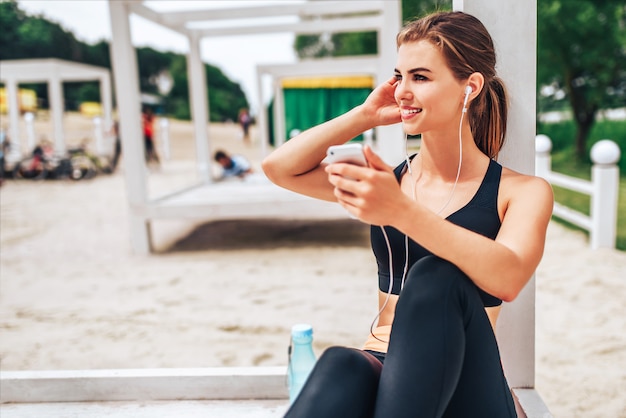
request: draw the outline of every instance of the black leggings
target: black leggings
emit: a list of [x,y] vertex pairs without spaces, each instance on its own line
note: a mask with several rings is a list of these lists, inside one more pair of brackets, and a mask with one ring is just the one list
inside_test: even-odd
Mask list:
[[434,256],[428,256],[415,263],[409,271],[406,282],[398,301],[387,353],[384,363],[368,352],[351,348],[331,347],[323,353],[298,397],[284,416],[290,418],[373,418],[488,417],[505,418],[516,417],[514,403],[502,369],[497,343],[477,289],[467,276],[451,263]]

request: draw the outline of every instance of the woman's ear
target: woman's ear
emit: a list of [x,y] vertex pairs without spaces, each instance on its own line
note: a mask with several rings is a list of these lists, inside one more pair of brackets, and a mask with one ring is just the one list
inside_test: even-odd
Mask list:
[[479,95],[482,90],[484,86],[484,81],[485,83],[484,76],[478,72],[474,72],[468,77],[467,82],[467,86],[471,87],[472,91],[469,97],[469,101],[473,100],[477,96]]

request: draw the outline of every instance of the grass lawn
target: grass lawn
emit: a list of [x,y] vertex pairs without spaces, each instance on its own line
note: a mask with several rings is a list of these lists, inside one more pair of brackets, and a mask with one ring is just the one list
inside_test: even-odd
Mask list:
[[[540,124],[537,132],[548,135],[553,140],[552,167],[553,171],[572,176],[589,180],[591,176],[591,163],[588,152],[585,159],[581,162],[574,154],[574,146],[573,141],[575,130],[573,122],[569,121],[556,124]],[[620,167],[620,177],[618,207],[618,218],[616,247],[621,250],[626,251],[626,121],[603,121],[596,123],[588,141],[588,150],[596,142],[601,139],[611,139],[617,143],[622,153],[619,163]],[[590,196],[554,186],[555,200],[560,203],[588,215],[590,206]],[[558,218],[553,218],[558,221],[576,229],[581,229]]]

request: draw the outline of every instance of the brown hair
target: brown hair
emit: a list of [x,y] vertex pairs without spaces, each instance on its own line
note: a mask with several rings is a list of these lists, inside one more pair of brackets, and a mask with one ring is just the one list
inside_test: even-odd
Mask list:
[[465,80],[473,73],[478,72],[482,74],[486,82],[479,95],[470,102],[468,112],[471,129],[476,145],[490,158],[495,158],[503,146],[506,129],[508,108],[506,90],[502,80],[498,78],[495,70],[496,56],[492,38],[482,23],[474,16],[461,12],[438,12],[408,23],[397,36],[397,46],[407,43],[425,40],[439,47],[451,71],[458,80]]

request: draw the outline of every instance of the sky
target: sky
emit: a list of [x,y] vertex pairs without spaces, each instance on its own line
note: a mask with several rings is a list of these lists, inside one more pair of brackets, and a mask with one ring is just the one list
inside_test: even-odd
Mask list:
[[[294,35],[286,33],[277,34],[245,35],[205,38],[201,44],[201,56],[203,61],[219,68],[232,80],[240,84],[251,104],[253,112],[257,107],[258,100],[256,74],[256,66],[260,64],[278,64],[295,62],[296,58],[293,48]],[[107,0],[18,0],[19,7],[29,14],[42,14],[49,20],[57,22],[70,31],[81,41],[92,44],[104,39],[111,40],[111,28]],[[133,44],[137,47],[148,46],[160,51],[170,51],[185,54],[188,50],[188,43],[186,37],[154,23],[134,15],[130,17]],[[174,1],[170,0],[146,1],[150,7],[160,11],[177,10],[186,10],[211,7],[218,8],[245,7],[246,5],[275,4],[277,0],[231,0],[227,1],[209,0]],[[277,3],[296,2],[301,0],[282,0]]]

